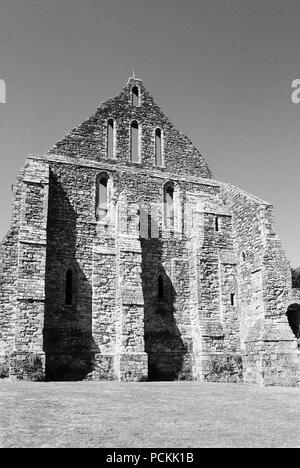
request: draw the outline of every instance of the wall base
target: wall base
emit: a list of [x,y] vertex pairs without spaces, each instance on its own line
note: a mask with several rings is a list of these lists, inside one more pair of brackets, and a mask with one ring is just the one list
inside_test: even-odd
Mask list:
[[244,376],[244,382],[252,384],[257,384],[263,386],[283,386],[294,387],[300,385],[300,351],[296,351],[292,353],[273,353],[271,354],[262,352],[258,354],[250,354],[243,356]]
[[149,352],[148,357],[149,367],[148,365],[149,380],[154,381],[164,381],[187,380],[194,380],[193,369],[193,363],[194,357],[192,353],[170,352]]
[[148,357],[147,353],[142,352],[138,353],[125,353],[115,354],[114,366],[116,379],[120,381],[143,381],[148,380]]
[[13,351],[8,355],[9,377],[12,380],[22,380],[41,381],[45,381],[45,353],[42,352],[36,353],[24,351]]
[[240,353],[207,353],[205,354],[199,354],[196,368],[198,373],[197,378],[202,381],[232,383],[243,382],[243,370],[242,357]]

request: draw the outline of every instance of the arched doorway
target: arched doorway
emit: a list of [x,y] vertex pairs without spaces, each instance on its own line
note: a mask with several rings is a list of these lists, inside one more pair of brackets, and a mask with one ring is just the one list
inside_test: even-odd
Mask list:
[[287,310],[287,316],[289,324],[295,336],[298,340],[298,346],[300,346],[300,304],[298,304],[294,303],[289,306]]

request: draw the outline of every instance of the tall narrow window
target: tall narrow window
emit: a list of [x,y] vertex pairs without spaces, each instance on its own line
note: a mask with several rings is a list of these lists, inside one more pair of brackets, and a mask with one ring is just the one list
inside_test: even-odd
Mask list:
[[155,131],[155,162],[156,166],[162,166],[162,132],[160,128],[157,128]]
[[164,283],[163,278],[160,274],[158,278],[158,297],[159,299],[163,299],[164,297]]
[[141,235],[141,211],[139,208],[137,211],[138,219],[139,223],[138,224],[138,230],[140,237]]
[[219,218],[217,215],[215,218],[215,231],[218,232],[220,228]]
[[72,305],[73,301],[73,273],[71,269],[70,268],[66,270],[65,287],[65,305]]
[[164,190],[164,220],[165,228],[170,229],[174,228],[174,199],[173,201],[174,195],[174,187],[172,183],[169,183],[165,185]]
[[131,123],[130,136],[131,147],[130,150],[131,156],[130,158],[132,162],[139,162],[140,159],[139,154],[139,127],[138,122],[134,121]]
[[108,197],[107,188],[108,178],[105,176],[99,176],[101,177],[97,177],[96,186],[96,219],[97,221],[103,218],[107,215],[108,207]]
[[152,219],[151,214],[148,214],[148,238],[151,239],[152,232],[151,227],[152,223]]
[[235,306],[235,293],[230,293],[230,302],[231,306]]
[[139,90],[137,86],[134,86],[132,89],[132,97],[131,95],[132,101],[132,105],[135,106],[139,106]]
[[107,158],[111,159],[114,158],[114,121],[113,119],[109,119],[107,122]]

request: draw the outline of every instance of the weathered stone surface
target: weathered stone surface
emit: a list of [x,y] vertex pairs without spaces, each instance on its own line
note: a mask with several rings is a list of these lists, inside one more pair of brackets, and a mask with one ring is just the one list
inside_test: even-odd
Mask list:
[[[300,362],[297,341],[287,318],[287,309],[292,304],[300,305],[300,293],[291,289],[290,267],[273,228],[271,205],[230,185],[214,180],[204,159],[188,139],[178,132],[156,104],[140,80],[131,79],[119,95],[101,105],[93,116],[71,132],[43,156],[29,156],[15,184],[11,227],[0,248],[0,363],[9,366],[11,377],[28,377],[28,356],[37,356],[44,366],[47,379],[60,380],[96,379],[143,380],[201,379],[223,381],[244,381],[268,385],[297,385],[300,380]],[[136,163],[130,160],[131,135],[130,128],[133,120],[139,123],[140,160]],[[114,154],[107,156],[107,119],[114,119]],[[168,221],[165,186],[170,181],[173,185],[172,222]],[[161,128],[162,162],[158,167],[155,162],[155,130]],[[101,177],[105,179],[107,199],[104,207],[97,207]],[[132,86],[139,87],[140,106],[131,105]],[[71,270],[71,287],[68,282],[67,272]]]

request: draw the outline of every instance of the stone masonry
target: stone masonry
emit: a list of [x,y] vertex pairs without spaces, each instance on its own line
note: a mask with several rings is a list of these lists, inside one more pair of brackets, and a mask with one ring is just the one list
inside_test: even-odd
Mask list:
[[264,385],[298,385],[300,381],[300,357],[294,323],[300,307],[300,291],[292,290],[290,267],[278,238],[273,229],[272,208],[270,204],[227,183],[216,181],[202,156],[185,135],[177,131],[155,102],[140,80],[131,77],[118,96],[102,104],[94,115],[73,130],[45,155],[28,156],[13,188],[13,204],[11,226],[0,248],[0,365],[8,367],[10,377],[30,379],[32,359],[38,358],[42,372],[48,380],[165,380],[188,379],[223,381],[243,381]]

